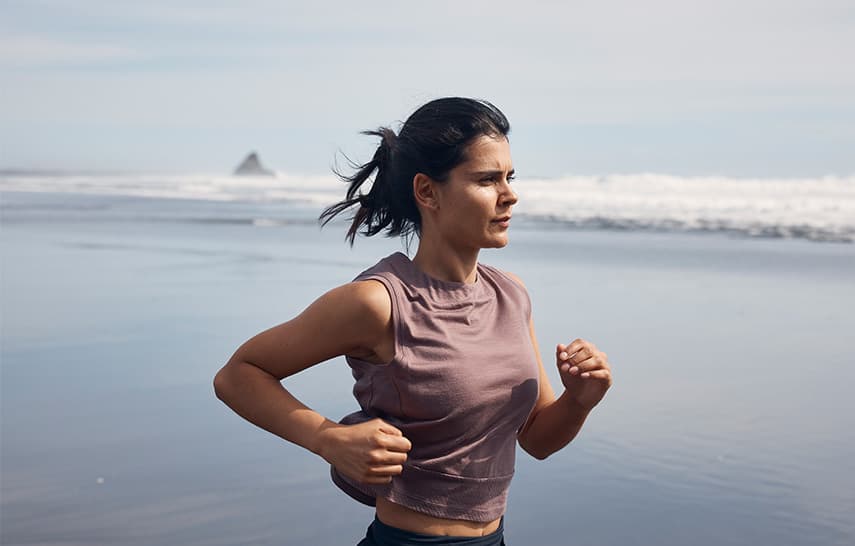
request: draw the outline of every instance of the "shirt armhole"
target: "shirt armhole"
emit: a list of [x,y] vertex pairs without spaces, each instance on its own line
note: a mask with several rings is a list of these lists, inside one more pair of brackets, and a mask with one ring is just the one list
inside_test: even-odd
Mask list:
[[[524,285],[519,277],[515,275],[497,268],[491,268],[494,270],[513,283],[513,284],[523,295],[525,304],[524,308],[525,314],[525,318],[530,322],[532,315],[532,303],[527,289]],[[528,327],[528,321],[525,326]]]
[[400,305],[396,293],[392,284],[385,276],[375,274],[357,277],[354,281],[376,281],[383,285],[389,295],[391,303],[391,308],[393,332],[393,354],[392,358],[388,363],[382,364],[372,364],[379,366],[387,366],[402,356],[402,346],[400,342],[401,323],[400,310]]

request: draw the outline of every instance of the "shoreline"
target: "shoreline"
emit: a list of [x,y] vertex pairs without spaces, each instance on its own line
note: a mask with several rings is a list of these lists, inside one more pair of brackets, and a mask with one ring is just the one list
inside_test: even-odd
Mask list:
[[[255,195],[251,186],[243,190],[244,194],[221,195],[214,193],[205,196],[181,194],[179,189],[169,189],[166,195],[154,195],[151,189],[141,187],[132,194],[117,194],[77,191],[34,191],[0,188],[0,208],[7,216],[16,214],[15,201],[28,202],[30,207],[40,200],[55,217],[59,211],[73,209],[88,201],[90,208],[109,208],[123,204],[131,213],[136,209],[150,210],[153,204],[159,204],[174,215],[161,214],[151,220],[180,222],[245,223],[261,227],[280,227],[291,222],[315,222],[323,207],[340,199],[339,192],[328,189],[314,194],[299,186],[275,190],[276,199],[265,198],[264,193]],[[517,229],[571,233],[601,232],[612,233],[654,233],[724,235],[736,238],[784,240],[805,240],[816,243],[855,244],[855,225],[849,227],[820,224],[778,224],[744,218],[721,216],[691,216],[702,213],[675,209],[658,218],[643,210],[635,211],[636,216],[622,216],[628,213],[605,215],[596,208],[585,214],[577,212],[569,217],[557,216],[553,213],[530,212],[525,202],[518,207],[511,227]],[[58,199],[78,204],[57,203]],[[581,211],[587,205],[580,203]],[[616,211],[622,206],[617,202]],[[251,210],[255,215],[246,215]]]

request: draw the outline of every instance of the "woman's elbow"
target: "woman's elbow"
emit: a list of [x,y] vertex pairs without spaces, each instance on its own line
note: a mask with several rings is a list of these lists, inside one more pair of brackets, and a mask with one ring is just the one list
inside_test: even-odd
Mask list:
[[529,454],[536,459],[540,461],[542,461],[548,458],[548,457],[553,453],[544,451],[540,452],[536,451],[528,451]]
[[521,448],[527,453],[537,460],[544,460],[550,456],[553,452],[540,449],[536,449],[535,446],[526,445],[524,442],[520,441],[519,443]]
[[230,388],[231,383],[230,378],[231,373],[230,365],[227,364],[221,368],[214,377],[213,382],[213,386],[216,397],[222,401],[226,402]]

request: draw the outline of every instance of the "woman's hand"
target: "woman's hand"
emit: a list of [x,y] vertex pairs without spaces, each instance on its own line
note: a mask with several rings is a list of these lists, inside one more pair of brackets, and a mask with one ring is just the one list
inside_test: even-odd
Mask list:
[[580,339],[576,339],[569,345],[557,345],[556,354],[560,377],[568,394],[579,404],[587,410],[591,409],[601,400],[612,383],[611,369],[608,362],[606,353],[599,351],[593,343]]
[[322,433],[324,436],[320,454],[342,474],[357,481],[369,484],[384,484],[392,482],[392,477],[402,473],[403,465],[412,446],[399,429],[378,418],[355,425],[341,425],[327,429]]

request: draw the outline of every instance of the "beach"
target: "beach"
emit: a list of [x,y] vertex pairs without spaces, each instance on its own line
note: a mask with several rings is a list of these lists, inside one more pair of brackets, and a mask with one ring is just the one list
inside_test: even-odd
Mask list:
[[[329,480],[328,465],[318,457],[241,420],[213,395],[212,377],[242,342],[264,329],[290,319],[323,292],[348,281],[382,257],[403,248],[399,239],[358,239],[352,250],[344,241],[345,225],[317,226],[317,204],[276,201],[218,200],[17,190],[0,192],[0,345],[2,368],[2,544],[111,545],[356,544],[374,514],[339,491]],[[855,313],[855,243],[715,232],[615,229],[523,220],[511,226],[509,247],[482,252],[482,261],[519,274],[531,295],[540,350],[554,388],[560,387],[553,356],[555,345],[584,337],[609,354],[615,384],[576,440],[543,462],[519,451],[505,522],[507,544],[693,545],[849,545],[855,541],[855,402],[848,392],[855,379]],[[311,408],[334,420],[356,409],[349,368],[340,357],[284,380],[285,386]]]

